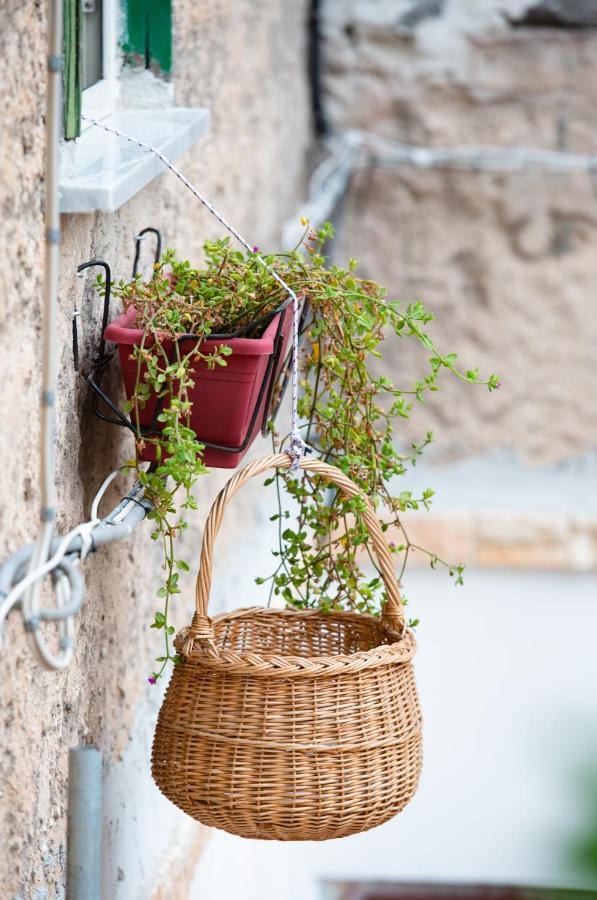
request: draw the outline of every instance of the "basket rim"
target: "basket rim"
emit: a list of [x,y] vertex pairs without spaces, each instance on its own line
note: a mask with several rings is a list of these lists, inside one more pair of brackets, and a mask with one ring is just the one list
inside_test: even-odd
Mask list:
[[[265,616],[308,618],[362,622],[367,620],[379,630],[387,634],[389,641],[369,649],[347,654],[305,657],[279,654],[259,654],[249,651],[220,650],[217,657],[204,654],[200,646],[196,646],[189,655],[182,660],[182,665],[189,663],[193,665],[229,673],[265,677],[281,677],[350,674],[391,664],[395,665],[408,663],[416,653],[417,645],[412,629],[406,629],[401,635],[382,627],[380,618],[368,614],[345,611],[324,612],[317,609],[303,610],[299,609],[253,606],[220,613],[212,619],[214,625],[241,617],[255,618]],[[188,628],[183,628],[174,639],[178,650],[184,644]]]

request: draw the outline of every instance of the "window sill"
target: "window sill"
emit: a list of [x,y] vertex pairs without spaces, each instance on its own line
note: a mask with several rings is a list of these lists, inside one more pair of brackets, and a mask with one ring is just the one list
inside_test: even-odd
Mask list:
[[[97,127],[90,127],[75,141],[62,144],[60,182],[60,210],[64,213],[114,212],[165,170],[165,165],[152,154],[121,138],[110,134]],[[124,109],[106,116],[102,121],[159,150],[172,161],[182,154],[207,133],[209,126],[209,110],[183,107],[166,109]]]

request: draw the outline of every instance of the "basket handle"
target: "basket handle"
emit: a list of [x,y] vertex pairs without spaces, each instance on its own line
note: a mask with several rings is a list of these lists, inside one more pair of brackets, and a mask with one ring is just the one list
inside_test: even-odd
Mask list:
[[[281,453],[260,458],[241,468],[228,482],[218,495],[212,506],[204,529],[200,560],[200,566],[196,584],[196,609],[192,623],[181,635],[180,648],[184,656],[190,655],[196,640],[207,655],[218,656],[211,620],[208,616],[208,606],[212,577],[212,562],[214,542],[221,524],[226,504],[244,484],[252,478],[272,468],[290,468],[293,460],[287,453]],[[348,497],[359,497],[363,503],[362,516],[368,530],[387,593],[387,597],[382,613],[382,621],[389,630],[402,634],[405,630],[405,617],[391,555],[384,538],[379,521],[368,498],[351,479],[337,468],[320,460],[301,458],[299,466],[304,470],[318,474],[336,486]]]

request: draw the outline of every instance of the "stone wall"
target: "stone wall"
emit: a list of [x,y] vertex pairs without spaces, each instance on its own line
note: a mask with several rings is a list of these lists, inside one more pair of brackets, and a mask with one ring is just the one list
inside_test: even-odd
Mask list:
[[[349,207],[341,226],[344,252],[355,254],[369,274],[387,285],[392,295],[406,300],[420,298],[439,316],[434,332],[442,346],[458,352],[464,363],[501,373],[502,389],[492,398],[446,379],[443,391],[419,416],[417,436],[428,422],[437,426],[445,453],[456,457],[506,446],[537,462],[555,462],[596,449],[597,411],[592,395],[597,325],[593,310],[597,232],[597,188],[588,174],[493,174],[418,171],[395,169],[365,171],[354,178]],[[522,3],[469,4],[455,1],[425,18],[421,10],[442,4],[344,2],[324,4],[325,103],[332,129],[361,128],[391,140],[420,145],[505,145],[594,152],[597,111],[594,101],[597,66],[597,29],[510,27],[505,14],[522,14]],[[388,352],[387,362],[398,375],[410,375],[417,355],[402,345]],[[421,16],[415,26],[407,13],[417,8]]]
[[[104,822],[104,896],[112,898],[186,897],[184,871],[189,877],[202,840],[200,832],[159,795],[148,780],[149,744],[160,693],[145,682],[160,648],[149,627],[160,576],[157,548],[150,542],[148,526],[142,526],[132,540],[102,551],[85,563],[86,601],[77,623],[78,649],[68,672],[47,674],[35,664],[17,615],[9,621],[0,659],[3,740],[0,755],[1,818],[0,895],[21,900],[64,897],[67,749],[87,740],[97,743],[104,753],[106,782]],[[211,132],[178,165],[258,245],[277,247],[280,223],[292,213],[303,191],[304,159],[310,133],[305,64],[305,4],[268,0],[249,5],[242,0],[174,1],[175,46],[173,79],[176,104],[210,108]],[[3,463],[0,472],[1,559],[34,538],[39,506],[38,460],[43,242],[46,3],[4,3],[0,46],[5,65],[4,101],[0,139],[0,236],[6,262],[0,274],[0,338],[5,377],[0,395]],[[111,261],[117,278],[131,272],[134,233],[150,223],[161,226],[167,244],[197,259],[203,238],[220,232],[174,178],[164,174],[113,215],[62,216],[56,464],[60,532],[88,518],[90,500],[106,474],[132,454],[129,436],[91,417],[87,385],[73,372],[69,314],[84,294],[83,360],[99,335],[99,302],[75,273],[77,264],[96,255]],[[258,543],[253,523],[259,516],[259,492],[249,490],[236,503],[237,514],[221,536],[224,555],[227,536],[242,534],[244,541]],[[187,537],[187,559],[198,551],[199,523],[225,472],[203,479],[200,508]],[[189,619],[192,593],[190,576],[175,617],[177,627]],[[121,478],[104,501],[107,510],[129,486]],[[235,580],[232,567],[222,579],[225,594]],[[170,884],[176,871],[176,892]]]
[[[597,237],[597,182],[587,173],[484,173],[383,168],[380,164],[354,174],[339,222],[339,258],[351,255],[360,260],[364,272],[387,286],[391,296],[408,301],[419,298],[438,315],[430,330],[442,350],[458,352],[462,365],[500,374],[502,386],[493,396],[444,376],[442,389],[401,428],[401,440],[419,439],[431,427],[437,440],[427,458],[441,465],[475,457],[488,460],[483,478],[497,487],[483,511],[487,518],[509,496],[513,507],[519,505],[504,466],[501,484],[494,459],[515,460],[520,472],[541,466],[545,494],[566,494],[566,469],[594,456],[597,446],[597,407],[594,401],[597,320],[593,312]],[[346,0],[322,3],[324,108],[331,132],[360,128],[392,141],[425,146],[500,145],[595,153],[596,109],[597,31],[590,20],[591,4],[497,0],[485,3]],[[388,341],[384,362],[399,384],[412,382],[414,373],[423,371],[424,355],[419,347]],[[597,505],[593,502],[588,522],[580,525],[583,541],[594,546]],[[549,557],[559,529],[544,524],[551,537],[525,559]],[[470,507],[457,499],[448,513],[465,513],[470,527],[476,528]],[[510,565],[520,553],[472,555]],[[587,474],[586,494],[597,495],[593,466]],[[565,529],[573,509],[553,510]],[[529,508],[522,513],[541,516],[541,510]],[[482,479],[478,494],[487,493]],[[589,555],[595,568],[595,549]]]

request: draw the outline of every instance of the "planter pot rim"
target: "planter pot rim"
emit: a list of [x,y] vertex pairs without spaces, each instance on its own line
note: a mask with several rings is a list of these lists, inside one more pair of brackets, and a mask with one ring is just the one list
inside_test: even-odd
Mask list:
[[[208,338],[201,342],[202,352],[215,349],[223,343],[232,346],[235,354],[246,355],[270,355],[273,351],[275,337],[279,318],[282,313],[278,312],[269,323],[261,338],[232,337]],[[103,337],[107,341],[119,344],[132,346],[141,344],[144,333],[143,329],[135,327],[136,315],[136,310],[132,307],[115,318],[106,328]],[[164,345],[173,343],[171,336],[164,334]],[[191,340],[192,335],[180,335]]]

